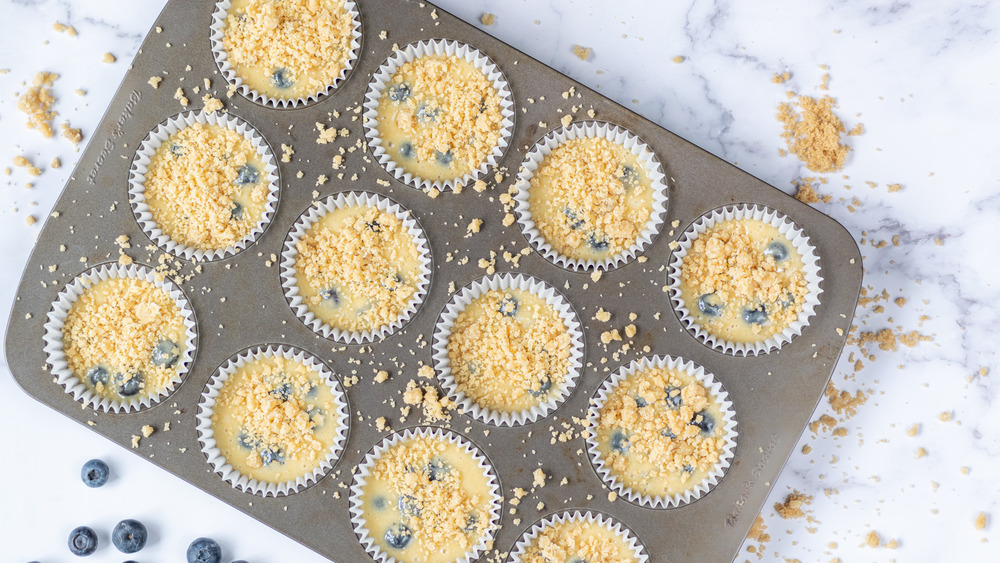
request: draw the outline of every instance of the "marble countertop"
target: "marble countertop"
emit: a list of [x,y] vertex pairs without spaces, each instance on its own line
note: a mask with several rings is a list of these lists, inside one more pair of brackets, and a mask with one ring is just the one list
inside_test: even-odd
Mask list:
[[[823,398],[812,418],[833,417],[805,432],[761,512],[769,541],[746,541],[739,560],[853,561],[997,560],[1000,510],[1000,418],[997,349],[1000,321],[1000,254],[993,246],[1000,237],[1000,61],[1000,4],[944,0],[937,2],[776,2],[618,0],[439,0],[438,5],[784,191],[794,193],[797,178],[817,177],[816,191],[830,198],[814,205],[843,224],[861,245],[865,265],[864,296],[856,314],[857,329],[832,378],[836,389],[867,396],[855,410]],[[4,561],[70,561],[65,541],[70,528],[84,523],[102,531],[103,548],[87,561],[120,561],[106,534],[120,518],[143,520],[152,533],[141,560],[177,561],[192,538],[209,535],[222,543],[226,560],[319,562],[325,559],[23,395],[0,357],[0,429],[6,454],[0,468],[0,487],[6,508],[0,522]],[[7,319],[19,277],[41,224],[25,225],[28,215],[40,220],[47,215],[79,157],[72,144],[25,129],[16,98],[39,70],[58,72],[56,110],[89,138],[165,0],[0,0],[0,87],[0,168],[13,168],[0,182],[0,319]],[[814,175],[792,156],[783,156],[776,109],[789,91],[811,96],[831,95],[848,129],[862,122],[864,134],[848,138],[852,149],[842,172]],[[114,466],[114,478],[104,489],[88,489],[79,482],[80,465],[95,456]],[[794,490],[810,496],[801,518],[781,518],[773,507]],[[22,153],[43,169],[37,178],[11,164]],[[857,343],[860,333],[883,331],[881,341]],[[573,55],[574,44],[594,49],[586,62]],[[55,21],[75,26],[76,37],[52,29]],[[493,26],[478,23],[483,12],[497,14]],[[873,530],[881,539],[880,547],[868,547],[866,538]],[[792,75],[783,85],[771,82],[775,72]],[[979,512],[987,516],[983,531],[973,524]],[[118,62],[101,62],[108,51]]]

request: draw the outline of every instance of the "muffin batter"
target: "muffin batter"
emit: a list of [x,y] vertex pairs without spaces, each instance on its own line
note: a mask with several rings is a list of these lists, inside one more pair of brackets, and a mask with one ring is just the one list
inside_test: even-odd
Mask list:
[[584,520],[572,520],[562,523],[550,524],[539,533],[520,558],[520,563],[635,563],[639,561],[623,536],[614,532],[609,526]]
[[597,432],[598,451],[615,479],[639,494],[662,497],[680,494],[702,482],[718,462],[725,442],[722,412],[717,402],[694,376],[682,370],[647,367],[625,378],[612,390],[600,411]]
[[221,250],[234,245],[248,235],[263,218],[268,194],[264,163],[250,142],[241,134],[222,126],[197,123],[180,130],[164,141],[152,156],[144,184],[146,201],[155,224],[176,243],[203,250]]
[[402,65],[386,84],[378,107],[377,128],[385,149],[398,167],[417,177],[432,181],[457,179],[478,169],[498,144],[502,120],[499,94],[484,74],[471,63],[455,56],[427,55]]
[[452,373],[458,388],[483,408],[507,412],[523,411],[555,398],[564,385],[569,372],[570,336],[568,329],[556,311],[541,297],[520,289],[492,290],[477,298],[458,315],[448,339],[448,352]]
[[289,100],[307,97],[321,92],[338,78],[348,62],[352,43],[353,19],[346,9],[344,0],[232,0],[223,29],[223,47],[236,74],[249,88],[271,98]]
[[92,393],[116,402],[128,402],[159,395],[177,376],[186,343],[186,330],[180,308],[166,291],[145,280],[126,278],[111,278],[91,285],[70,308],[63,327],[63,344],[68,367]]
[[687,255],[683,258],[681,272],[681,297],[687,309],[700,327],[719,338],[738,343],[759,342],[778,334],[796,320],[802,308],[807,290],[802,258],[791,242],[769,223],[751,219],[740,219],[718,223],[695,239]]
[[546,155],[530,181],[528,202],[531,216],[543,238],[558,253],[571,259],[599,261],[622,253],[634,244],[652,216],[653,202],[652,182],[638,158],[623,146],[604,138],[589,137],[567,140]]
[[365,526],[379,549],[403,563],[440,563],[451,562],[469,553],[493,527],[488,510],[493,500],[487,474],[469,452],[443,438],[417,437],[401,442],[389,449],[378,458],[362,490],[361,498]]
[[421,255],[412,236],[397,216],[370,206],[349,206],[328,212],[309,228],[296,245],[297,255],[295,263],[297,285],[307,307],[318,318],[332,327],[346,331],[375,331],[396,321],[414,299],[420,278]]
[[253,479],[269,483],[280,483],[306,476],[318,468],[337,439],[338,432],[346,423],[337,412],[338,407],[331,385],[322,379],[318,372],[302,363],[279,355],[271,355],[254,358],[231,374],[220,389],[211,419],[213,432],[222,456],[237,471]]

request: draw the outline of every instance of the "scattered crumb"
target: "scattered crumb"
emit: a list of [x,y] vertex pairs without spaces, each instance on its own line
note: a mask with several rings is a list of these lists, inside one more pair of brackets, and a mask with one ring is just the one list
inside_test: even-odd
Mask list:
[[684,56],[682,56],[678,55],[678,56],[673,57],[672,61],[678,64],[682,63],[686,60]]
[[147,82],[149,85],[155,89],[159,88],[160,83],[162,82],[162,78],[157,76],[151,76]]
[[203,108],[204,112],[210,114],[222,109],[224,107],[222,102],[218,99],[213,97],[209,94],[205,94],[202,98],[203,103],[204,107]]
[[828,95],[820,99],[799,95],[794,103],[781,103],[778,107],[777,119],[783,126],[782,138],[786,141],[789,153],[795,154],[811,171],[825,173],[841,170],[851,147],[840,143],[840,134],[846,131],[843,123],[833,112],[837,102]]
[[544,472],[540,467],[533,472],[533,486],[539,488],[544,487],[546,479],[546,476]]
[[976,517],[974,521],[974,525],[976,529],[980,531],[984,530],[987,526],[987,516],[984,512],[980,512]]
[[28,115],[27,128],[32,129],[37,129],[46,137],[52,137],[52,132],[50,122],[58,114],[50,109],[55,100],[50,89],[54,82],[60,76],[56,73],[38,72],[34,78],[32,86],[19,98],[17,106],[19,110]]
[[116,62],[116,58],[114,55],[109,52],[108,52],[103,55],[101,59],[103,63],[112,63]]
[[774,84],[782,84],[789,80],[791,76],[787,71],[780,74],[775,73],[771,80]]
[[774,509],[782,519],[787,519],[800,518],[806,515],[802,508],[809,505],[814,498],[795,490],[788,495],[783,503],[775,503]]
[[592,50],[589,48],[577,45],[573,45],[572,50],[573,54],[577,56],[580,59],[586,61],[590,57]]
[[155,429],[152,426],[148,425],[144,425],[141,429],[142,436],[147,438],[154,433]]
[[496,17],[493,13],[483,13],[480,19],[481,23],[487,26],[491,26],[495,23]]
[[874,548],[878,548],[881,542],[879,535],[874,531],[870,531],[866,536],[863,545]]
[[69,122],[64,122],[60,127],[63,137],[71,141],[74,145],[78,145],[82,139],[82,131],[78,128],[72,128]]
[[926,449],[922,447],[921,447],[916,450],[915,455],[917,459],[925,457],[929,454],[928,453]]

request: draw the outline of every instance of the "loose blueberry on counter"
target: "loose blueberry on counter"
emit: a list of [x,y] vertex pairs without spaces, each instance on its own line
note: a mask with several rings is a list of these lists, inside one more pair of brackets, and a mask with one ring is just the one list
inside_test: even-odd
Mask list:
[[339,305],[340,299],[337,291],[333,288],[328,288],[330,289],[323,290],[319,292],[319,295],[323,301],[333,305]]
[[284,452],[280,449],[276,451],[269,448],[264,448],[260,453],[261,461],[264,466],[274,463],[283,464],[284,462]]
[[418,107],[416,114],[418,121],[425,123],[430,122],[435,120],[439,112],[439,109],[432,109],[428,107],[425,103],[421,103]]
[[411,532],[405,524],[399,523],[391,524],[385,533],[384,538],[387,544],[391,547],[397,549],[404,549],[410,542],[412,538]]
[[238,169],[237,176],[234,182],[238,185],[244,186],[242,185],[256,184],[259,179],[259,172],[255,166],[248,164],[244,164]]
[[374,498],[372,502],[373,507],[377,510],[384,510],[388,507],[388,503],[384,496],[379,495]]
[[435,157],[439,165],[444,166],[449,166],[453,160],[453,156],[450,150],[445,153],[441,153],[440,151],[435,151]]
[[593,249],[598,250],[605,250],[609,247],[609,243],[606,236],[597,234],[596,232],[592,232],[587,235],[587,242]]
[[410,159],[415,158],[415,150],[411,142],[405,141],[400,146],[400,154],[403,158]]
[[500,299],[498,311],[504,316],[509,317],[513,317],[517,315],[519,308],[519,303],[516,298],[510,295],[506,295]]
[[152,351],[151,360],[155,365],[168,368],[174,366],[178,361],[180,354],[180,348],[176,343],[165,339],[158,342]]
[[91,384],[95,386],[99,383],[107,385],[109,378],[107,369],[101,366],[95,366],[86,371],[86,378]]
[[778,241],[771,241],[762,253],[766,256],[770,256],[776,261],[780,262],[788,259],[789,255],[787,247],[782,243]]
[[132,519],[127,519],[119,522],[113,530],[111,538],[114,545],[117,549],[123,553],[134,553],[140,551],[145,545],[147,538],[147,531],[144,525],[139,521]]
[[531,396],[538,397],[548,394],[552,387],[552,383],[551,378],[546,374],[544,374],[539,378],[538,389],[530,388],[528,392]]
[[409,98],[411,94],[411,89],[406,83],[401,83],[392,86],[389,90],[388,93],[390,99],[397,102],[402,102]]
[[174,143],[170,147],[170,151],[175,158],[175,160],[186,155],[186,149],[181,145]]
[[91,459],[82,466],[81,473],[81,479],[87,487],[95,488],[103,486],[107,481],[110,473],[108,465],[103,461],[99,459]]
[[291,384],[287,383],[283,383],[270,391],[270,394],[284,402],[288,401],[289,398],[293,392]]
[[219,544],[215,541],[209,538],[202,537],[195,540],[188,546],[186,554],[187,563],[220,563],[222,552]]
[[428,477],[430,481],[442,481],[451,471],[451,466],[445,460],[438,458],[432,458],[428,465]]
[[581,227],[585,224],[585,220],[579,217],[578,213],[567,207],[563,209],[563,214],[567,217],[568,226],[573,230],[579,229]]
[[698,308],[701,313],[709,317],[716,317],[720,315],[723,307],[715,293],[708,293],[700,296],[697,301]]
[[280,89],[285,89],[291,87],[293,83],[289,77],[286,69],[282,68],[277,68],[272,73],[270,80],[274,86]]
[[95,533],[91,528],[85,526],[81,526],[74,529],[70,534],[68,540],[68,547],[72,554],[79,556],[88,556],[92,554],[96,551],[98,544],[98,539]]
[[628,439],[622,430],[615,430],[612,434],[610,440],[610,445],[613,451],[624,453],[628,450],[629,444]]
[[622,165],[622,174],[619,178],[626,188],[632,188],[637,186],[639,182],[639,177],[635,168],[629,165]]
[[412,516],[420,516],[421,512],[420,508],[415,497],[404,494],[399,497],[397,504],[397,508],[402,515],[407,517]]
[[678,407],[682,404],[681,389],[678,387],[666,387],[665,390],[665,400],[668,406],[674,408]]
[[240,221],[243,217],[243,213],[244,209],[242,205],[237,202],[233,202],[233,206],[231,210],[230,221]]
[[118,387],[118,393],[123,397],[130,397],[139,393],[143,385],[144,377],[142,373],[137,371],[131,373],[129,378],[126,380],[124,374],[118,372],[115,376],[115,380]]
[[715,429],[715,421],[713,417],[706,413],[696,413],[689,424],[696,426],[701,429],[702,433],[709,434]]
[[754,308],[750,309],[744,309],[742,313],[743,321],[748,324],[753,324],[762,325],[766,323],[768,319],[766,308],[761,304]]

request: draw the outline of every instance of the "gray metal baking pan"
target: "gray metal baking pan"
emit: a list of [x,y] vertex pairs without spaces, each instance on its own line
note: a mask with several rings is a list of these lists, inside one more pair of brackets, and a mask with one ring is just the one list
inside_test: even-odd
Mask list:
[[[28,395],[336,562],[370,561],[349,521],[348,500],[353,468],[384,434],[375,430],[374,419],[385,415],[397,430],[420,423],[415,415],[398,422],[401,392],[421,362],[432,365],[430,341],[438,316],[449,299],[449,281],[458,289],[485,275],[476,262],[501,246],[511,251],[529,246],[516,223],[504,228],[498,195],[511,183],[526,152],[559,121],[574,106],[595,110],[598,119],[631,129],[655,151],[669,180],[669,200],[662,230],[638,261],[606,273],[595,283],[588,274],[560,269],[532,250],[515,270],[498,257],[495,269],[530,274],[559,289],[574,307],[585,327],[585,370],[576,389],[563,405],[546,418],[520,428],[492,428],[456,411],[448,426],[471,439],[493,462],[508,500],[514,487],[530,488],[532,471],[541,466],[553,479],[530,500],[545,503],[522,502],[515,517],[504,511],[494,548],[505,553],[536,520],[558,509],[592,509],[617,517],[637,535],[654,561],[731,561],[821,397],[844,345],[858,298],[862,274],[860,253],[851,235],[835,221],[429,3],[404,0],[359,0],[364,42],[355,68],[337,90],[304,109],[267,109],[238,95],[225,98],[226,85],[210,52],[209,29],[214,3],[197,0],[170,0],[155,24],[164,31],[149,34],[54,208],[60,215],[47,219],[21,280],[6,333],[6,355],[15,379]],[[200,96],[190,93],[206,76],[230,113],[251,123],[274,149],[285,143],[296,149],[291,163],[278,163],[282,192],[274,220],[255,244],[232,258],[200,264],[183,263],[179,273],[195,277],[180,283],[200,322],[197,355],[185,380],[173,394],[154,407],[131,414],[108,414],[80,407],[47,373],[42,335],[44,321],[59,290],[82,271],[117,258],[116,236],[129,235],[135,261],[156,267],[160,256],[135,221],[126,196],[129,170],[136,148],[151,129],[182,110],[172,93],[181,85],[198,110]],[[455,39],[476,47],[500,66],[512,88],[517,112],[512,140],[499,167],[508,175],[501,187],[431,197],[390,177],[364,146],[348,153],[342,181],[328,165],[335,150],[364,139],[359,108],[372,74],[397,46],[433,38]],[[641,356],[646,345],[652,354],[683,356],[710,370],[729,392],[739,425],[738,446],[731,466],[719,484],[697,502],[674,509],[647,509],[619,500],[612,502],[590,462],[582,437],[550,444],[553,431],[584,417],[589,401],[608,373]],[[301,492],[280,498],[260,498],[233,488],[212,471],[199,447],[195,425],[196,407],[210,377],[229,356],[250,346],[271,343],[296,345],[324,359],[341,378],[357,374],[362,382],[347,389],[353,417],[346,450],[330,475]],[[755,357],[728,356],[704,346],[683,328],[663,290],[672,241],[699,215],[725,204],[760,203],[785,214],[807,232],[820,258],[823,291],[817,313],[801,334],[776,352]],[[276,262],[290,226],[315,198],[349,189],[379,192],[411,210],[426,231],[434,258],[433,279],[426,301],[406,327],[375,345],[347,346],[318,337],[296,318],[283,296]],[[610,326],[591,319],[599,306],[611,312],[618,322],[637,312],[635,345],[616,359],[602,348],[599,335]],[[350,130],[351,136],[328,145],[315,144],[315,121]],[[172,429],[144,439],[138,449],[131,449],[131,438],[145,424],[160,428],[169,421]],[[475,217],[485,220],[480,234],[463,239],[467,223]],[[372,373],[386,368],[393,377],[376,388]],[[165,76],[158,90],[146,84],[150,76]],[[322,172],[333,179],[317,187],[316,178]],[[578,97],[561,98],[573,86]]]

